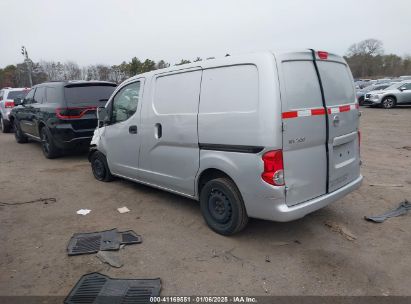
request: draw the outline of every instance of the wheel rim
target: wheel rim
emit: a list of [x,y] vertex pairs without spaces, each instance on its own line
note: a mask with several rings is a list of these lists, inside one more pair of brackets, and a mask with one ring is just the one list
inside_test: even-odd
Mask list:
[[394,103],[394,100],[392,98],[389,98],[385,99],[384,103],[384,107],[386,108],[390,108],[393,107]]
[[0,117],[0,130],[3,131],[4,129],[4,122],[2,117]]
[[44,130],[42,130],[41,135],[42,146],[45,153],[48,154],[49,152],[50,146],[47,134],[46,133]]
[[18,138],[20,138],[21,132],[17,123],[16,121],[14,124],[15,136]]
[[94,175],[99,178],[103,178],[105,173],[105,170],[103,162],[99,159],[95,159],[93,162],[93,166],[92,167]]
[[208,199],[208,207],[210,214],[214,219],[217,223],[224,224],[229,222],[232,216],[232,206],[230,200],[224,192],[219,189],[212,189]]

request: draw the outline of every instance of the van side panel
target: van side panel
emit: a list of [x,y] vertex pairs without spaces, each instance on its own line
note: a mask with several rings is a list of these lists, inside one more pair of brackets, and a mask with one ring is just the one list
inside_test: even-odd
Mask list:
[[227,66],[203,70],[199,117],[199,138],[200,144],[216,144],[229,146],[247,146],[263,148],[261,150],[237,151],[225,151],[209,149],[200,149],[200,168],[198,178],[205,169],[214,168],[225,172],[236,184],[244,201],[248,216],[263,219],[273,219],[279,206],[285,204],[285,187],[273,187],[262,180],[261,175],[264,170],[262,156],[266,151],[282,149],[281,118],[281,102],[277,71],[274,56],[268,53],[258,58],[246,58],[241,65]]
[[197,128],[197,118],[202,70],[182,72],[157,75],[152,78],[151,96],[142,117],[144,138],[140,155],[140,167],[141,175],[146,182],[187,195],[193,196],[195,188],[195,179],[199,166],[199,154]]
[[237,66],[222,67],[204,70],[201,89],[201,100],[199,110],[199,140],[200,144],[240,145],[249,146],[259,146],[258,140],[259,140],[258,134],[259,130],[258,124],[259,112],[258,114],[259,98],[259,84],[258,71],[256,65],[235,65]]

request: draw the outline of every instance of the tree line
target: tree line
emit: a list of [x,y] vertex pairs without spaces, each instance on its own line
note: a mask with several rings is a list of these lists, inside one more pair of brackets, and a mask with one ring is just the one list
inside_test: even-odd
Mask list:
[[[171,65],[163,60],[156,62],[150,59],[139,60],[136,56],[128,62],[124,61],[120,64],[111,66],[102,64],[92,65],[81,67],[75,62],[69,61],[64,63],[52,61],[31,62],[32,75],[33,85],[47,81],[78,80],[96,80],[111,81],[116,83],[120,83],[126,79],[135,75],[153,70],[165,68]],[[411,56],[402,57],[394,54],[384,54],[383,43],[375,39],[368,39],[352,45],[348,50],[345,58],[348,63],[355,78],[371,78],[394,77],[402,75],[411,75]],[[26,63],[20,63],[16,65],[9,65],[0,70],[0,88],[5,87],[30,87],[29,83]],[[191,60],[183,59],[174,65],[189,64]],[[201,57],[197,57],[193,62],[201,61]]]

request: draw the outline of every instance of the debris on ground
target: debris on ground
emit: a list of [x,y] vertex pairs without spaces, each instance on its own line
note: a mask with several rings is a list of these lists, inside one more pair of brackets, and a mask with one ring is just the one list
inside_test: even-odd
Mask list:
[[399,216],[406,214],[410,209],[411,211],[411,203],[410,203],[406,200],[402,202],[401,202],[397,208],[389,211],[381,215],[377,216],[364,217],[365,220],[372,221],[376,223],[381,223],[385,221],[386,219]]
[[120,214],[121,212],[121,214],[130,212],[130,211],[125,205],[124,207],[118,208],[117,209]]
[[0,206],[12,206],[28,204],[42,202],[42,203],[48,205],[46,204],[54,203],[57,201],[56,198],[40,198],[35,200],[23,202],[10,203],[0,202]]
[[76,213],[80,215],[86,215],[90,213],[92,211],[89,209],[79,209],[81,210],[77,210]]
[[270,256],[267,255],[265,258],[265,262],[270,263],[271,261]]
[[401,187],[405,187],[401,184],[370,184],[371,187],[392,187],[396,188],[396,187],[400,188]]
[[153,297],[157,297],[160,296],[161,286],[161,282],[160,278],[152,279],[115,279],[96,272],[84,275],[83,275],[70,292],[63,302],[66,304],[79,303],[86,300],[89,303],[113,303],[114,300],[117,303],[150,303]]
[[343,236],[348,240],[351,241],[353,241],[358,238],[357,237],[345,227],[340,224],[337,223],[332,221],[326,221],[324,224],[332,230],[332,231],[340,233]]
[[113,267],[117,268],[121,268],[123,266],[123,262],[121,261],[119,257],[115,252],[111,251],[98,251],[96,255],[101,261],[108,264]]
[[135,232],[131,230],[120,232],[115,228],[113,229],[99,232],[87,233],[75,233],[71,238],[68,245],[67,249],[68,255],[75,255],[96,253],[99,251],[115,250],[119,250],[122,244],[127,245],[133,244],[137,244],[142,242],[141,236],[136,234]]
[[400,149],[408,150],[406,151],[411,151],[411,146],[404,146]]

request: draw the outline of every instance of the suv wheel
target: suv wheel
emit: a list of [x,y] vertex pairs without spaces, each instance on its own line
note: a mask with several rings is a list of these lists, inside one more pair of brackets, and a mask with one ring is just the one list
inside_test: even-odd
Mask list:
[[97,151],[92,154],[92,155],[90,160],[93,174],[96,179],[100,181],[108,182],[113,180],[113,176],[112,176],[108,166],[106,158],[104,154],[98,151]]
[[43,127],[40,131],[41,144],[43,153],[44,154],[46,158],[51,159],[58,157],[60,153],[59,149],[56,146],[54,142],[51,134],[47,127]]
[[2,116],[0,114],[0,128],[3,134],[4,133],[9,133],[11,129],[11,128],[10,124],[7,124],[4,120]]
[[388,96],[390,97],[386,97],[382,100],[382,104],[381,102],[383,108],[388,109],[395,107],[396,103],[396,101],[394,97],[392,97]]
[[28,140],[27,136],[25,136],[21,129],[19,124],[17,120],[15,119],[13,124],[14,126],[14,132],[15,138],[17,143],[27,143],[28,141]]
[[244,229],[248,222],[248,218],[244,204],[240,193],[235,184],[229,178],[218,178],[208,181],[201,190],[200,197],[200,204],[202,213],[205,220],[209,227],[216,232],[223,235],[232,235]]

